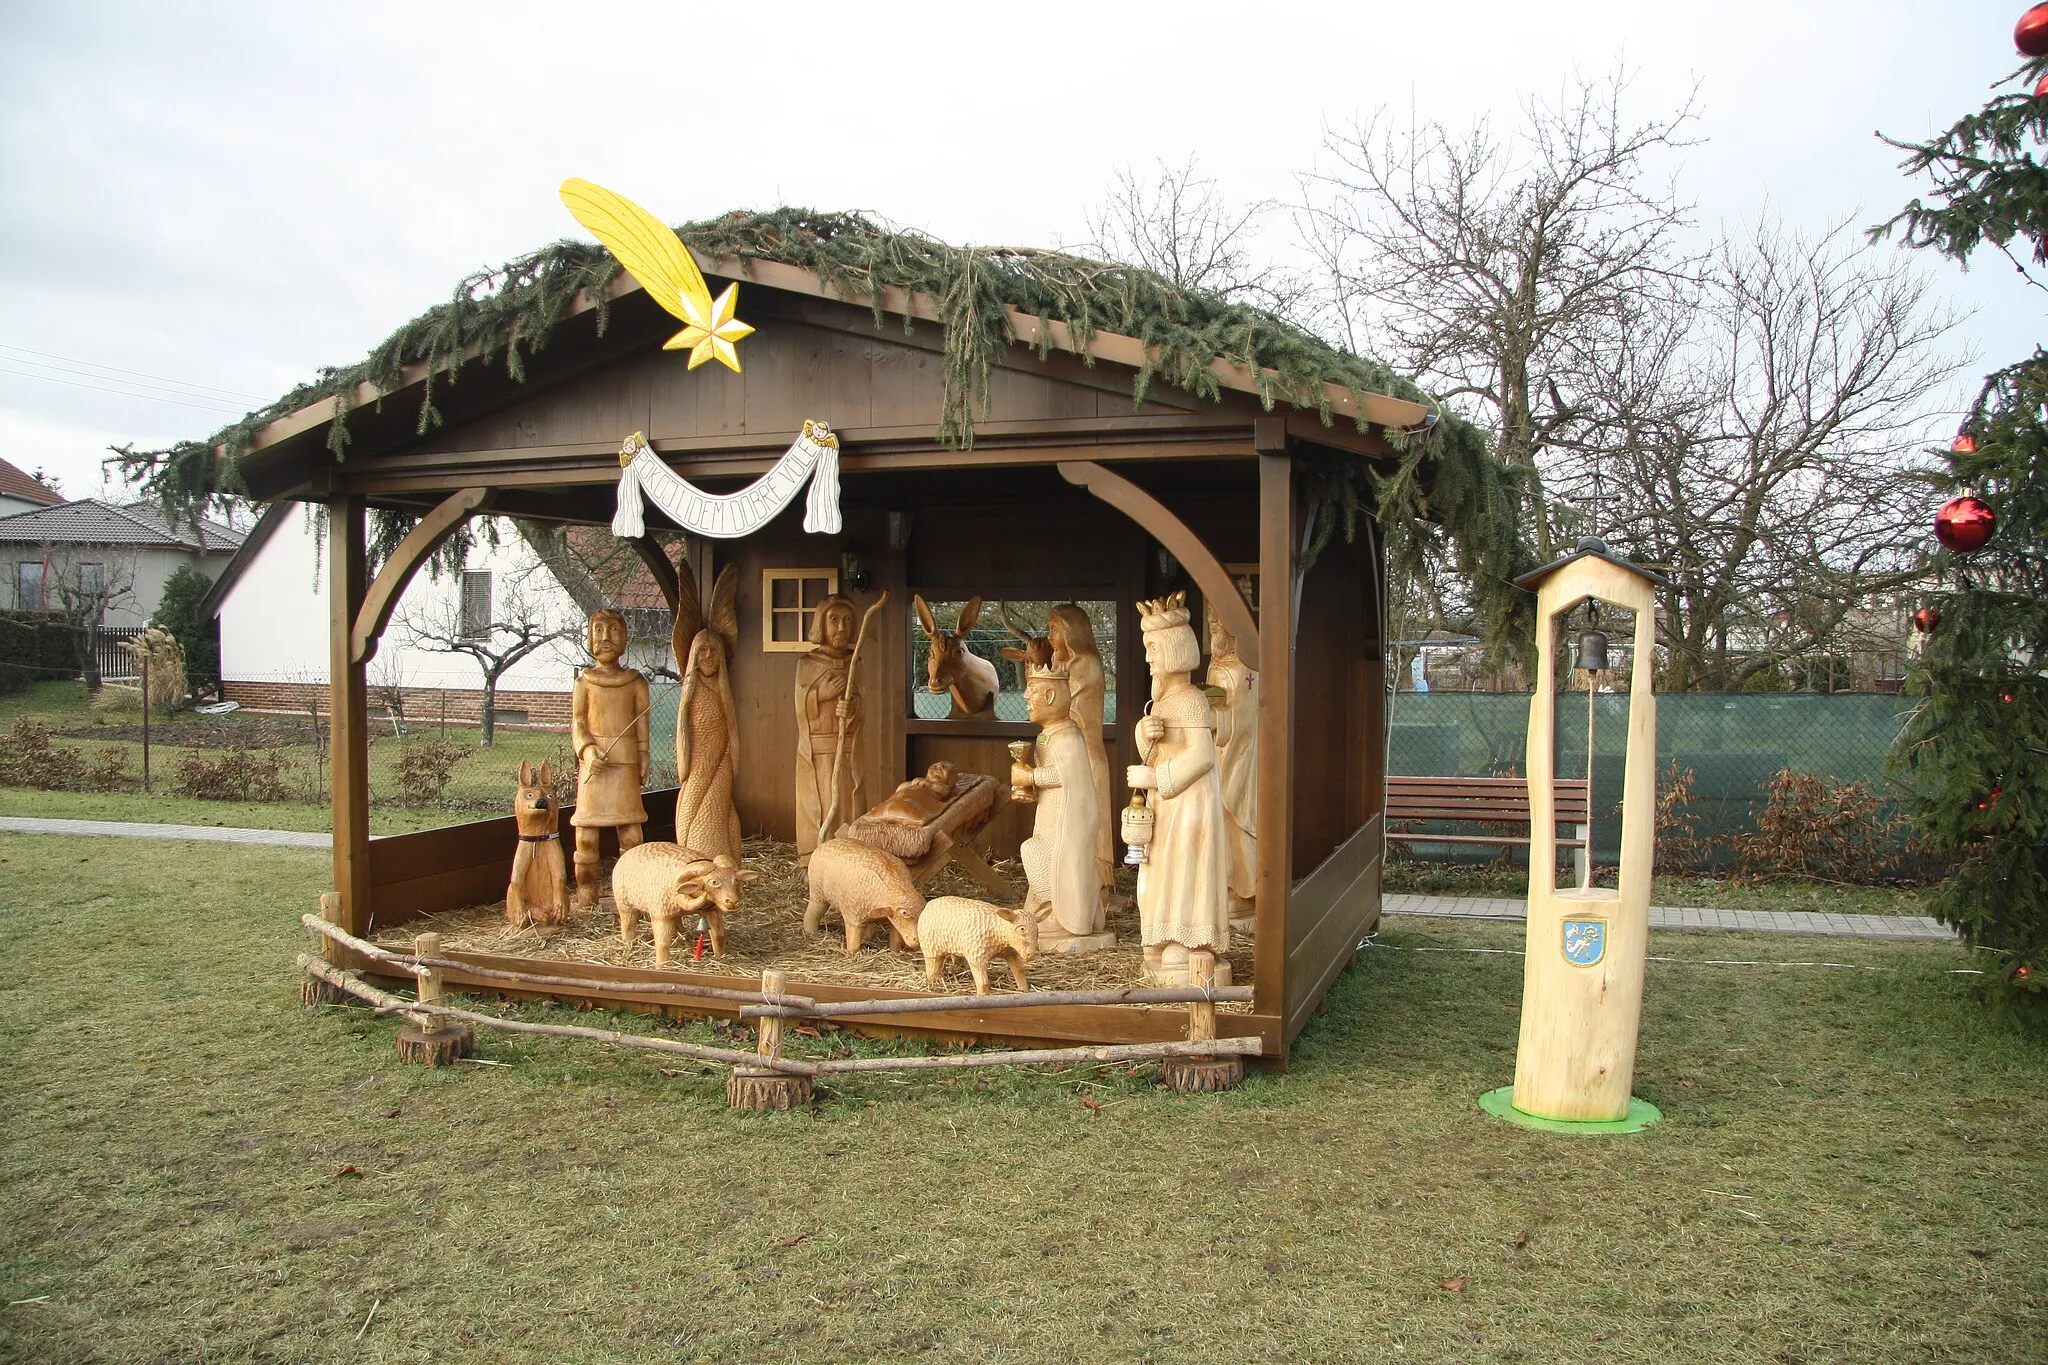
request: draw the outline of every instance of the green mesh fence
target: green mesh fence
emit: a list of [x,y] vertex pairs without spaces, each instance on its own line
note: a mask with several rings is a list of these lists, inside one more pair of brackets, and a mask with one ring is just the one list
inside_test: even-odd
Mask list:
[[[1841,782],[1863,781],[1879,792],[1887,791],[1886,757],[1913,702],[1885,694],[1753,694],[1685,693],[1658,696],[1657,762],[1660,784],[1672,767],[1692,774],[1693,800],[1684,807],[1705,839],[1753,829],[1771,776],[1786,767]],[[1399,692],[1391,699],[1388,772],[1408,776],[1524,776],[1530,694]],[[1619,855],[1617,804],[1622,788],[1628,696],[1603,693],[1596,698],[1593,719],[1594,857],[1610,863]],[[1557,775],[1581,778],[1587,773],[1587,697],[1582,691],[1557,697]]]

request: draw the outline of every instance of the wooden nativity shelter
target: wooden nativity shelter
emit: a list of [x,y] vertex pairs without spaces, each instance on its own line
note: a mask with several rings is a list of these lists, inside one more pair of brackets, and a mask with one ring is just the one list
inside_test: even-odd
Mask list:
[[[738,565],[741,638],[733,675],[742,756],[735,794],[746,834],[793,837],[791,689],[800,652],[774,646],[777,581],[823,577],[865,606],[885,587],[892,595],[864,664],[866,789],[878,794],[939,758],[972,772],[1007,773],[1006,743],[1036,733],[1022,720],[919,718],[912,593],[936,602],[1080,600],[1117,604],[1114,669],[1123,693],[1105,730],[1114,775],[1129,762],[1147,676],[1134,603],[1181,587],[1219,613],[1258,675],[1256,935],[1250,1012],[1221,1015],[1223,1035],[1256,1035],[1264,1058],[1279,1063],[1379,915],[1383,841],[1385,552],[1370,517],[1322,546],[1304,573],[1306,466],[1331,460],[1391,463],[1385,430],[1416,430],[1432,421],[1425,404],[1329,383],[1301,404],[1261,400],[1273,376],[1216,358],[1207,396],[1154,379],[1138,403],[1133,382],[1149,360],[1144,342],[1009,308],[1012,341],[994,359],[969,440],[936,441],[950,400],[943,315],[930,296],[888,286],[878,300],[777,260],[697,252],[713,290],[739,280],[742,316],[755,327],[739,374],[661,348],[675,326],[628,274],[573,296],[516,368],[475,356],[410,365],[393,381],[320,396],[252,431],[238,472],[250,496],[326,504],[331,568],[333,875],[342,928],[367,937],[428,913],[502,898],[515,843],[510,817],[370,839],[365,670],[406,582],[463,519],[485,514],[604,526],[614,517],[622,439],[639,431],[667,465],[707,490],[740,488],[769,468],[811,418],[839,434],[843,533],[806,534],[801,499],[746,539],[690,542],[699,570]],[[913,1015],[924,1035],[1066,1042],[1144,1042],[1181,1037],[1183,1011],[1050,1007]],[[593,980],[672,981],[669,1012],[732,1015],[735,1005],[687,993],[731,976],[578,965]],[[369,563],[365,525],[381,508],[418,520],[381,566]],[[1013,856],[1026,825],[1007,810],[983,836],[990,856]],[[648,792],[648,839],[671,838],[674,792]],[[649,1009],[649,998],[588,989],[549,992],[613,1007]],[[789,986],[824,1001],[892,994],[792,979]],[[675,571],[649,539],[635,547],[672,589]],[[517,968],[531,959],[451,953],[480,967]],[[329,942],[329,960],[374,974],[378,967]],[[446,986],[505,989],[451,969]],[[440,422],[422,435],[423,387]]]

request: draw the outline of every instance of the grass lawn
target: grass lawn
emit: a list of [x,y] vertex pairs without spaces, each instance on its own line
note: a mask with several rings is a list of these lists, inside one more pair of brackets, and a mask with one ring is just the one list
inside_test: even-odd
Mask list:
[[[2048,1044],[2010,1034],[1969,999],[1964,954],[1952,946],[1656,934],[1651,965],[1638,1090],[1668,1121],[1630,1139],[1531,1134],[1484,1116],[1473,1100],[1511,1077],[1520,979],[1518,927],[1458,924],[1389,930],[1340,983],[1285,1075],[1256,1075],[1229,1096],[1169,1095],[1142,1070],[846,1078],[812,1115],[730,1114],[716,1073],[598,1046],[487,1035],[480,1065],[428,1073],[395,1062],[391,1023],[351,1010],[300,1012],[290,960],[328,867],[318,852],[0,835],[0,1026],[10,1043],[0,1161],[0,1354],[41,1361],[120,1360],[1463,1361],[2012,1361],[2038,1353],[2048,1316],[2048,1143],[2040,1104]],[[1854,968],[1713,966],[1707,958],[1840,961]]]
[[[1927,915],[1920,888],[1853,886],[1790,880],[1741,880],[1680,876],[1660,876],[1654,879],[1651,903],[1663,906],[1872,914]],[[1385,886],[1391,892],[1480,897],[1526,897],[1527,869],[1507,863],[1453,864],[1403,860],[1389,864]],[[1613,886],[1612,869],[1605,869],[1598,883]]]

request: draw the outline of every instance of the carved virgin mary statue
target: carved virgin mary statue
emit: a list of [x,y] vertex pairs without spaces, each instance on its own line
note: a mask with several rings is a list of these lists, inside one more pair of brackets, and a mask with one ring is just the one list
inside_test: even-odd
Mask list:
[[682,677],[676,736],[677,770],[680,787],[676,807],[676,843],[703,857],[740,857],[740,825],[732,795],[738,760],[737,713],[731,690],[730,669],[737,645],[737,566],[727,565],[715,580],[708,619],[703,611],[694,574],[686,562],[680,566],[672,645]]
[[1116,862],[1113,825],[1114,811],[1110,798],[1111,776],[1104,738],[1106,672],[1093,634],[1093,624],[1086,610],[1073,602],[1054,606],[1048,614],[1048,638],[1053,650],[1052,666],[1067,670],[1070,679],[1071,713],[1087,747],[1099,814],[1094,853],[1098,879],[1106,894],[1112,884]]
[[834,804],[832,787],[836,770],[839,784],[837,811],[848,820],[866,808],[859,756],[860,696],[849,673],[857,622],[854,603],[842,594],[831,594],[819,605],[812,622],[809,640],[813,647],[798,664],[795,685],[796,746],[795,763],[795,842],[801,867],[819,841],[821,823]]
[[1096,833],[1103,822],[1085,737],[1071,715],[1070,680],[1065,669],[1032,667],[1025,687],[1029,719],[1042,727],[1029,763],[1012,767],[1012,787],[1035,792],[1034,830],[1019,851],[1029,883],[1024,910],[1040,919],[1040,947],[1047,951],[1085,951],[1113,945],[1113,937],[1103,934],[1104,909],[1095,862]]

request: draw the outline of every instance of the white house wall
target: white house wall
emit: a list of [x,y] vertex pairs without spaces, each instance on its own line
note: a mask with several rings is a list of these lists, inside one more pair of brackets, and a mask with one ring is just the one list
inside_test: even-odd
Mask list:
[[[306,513],[287,514],[223,601],[220,611],[222,677],[225,682],[328,684],[328,568]],[[498,682],[500,692],[568,693],[577,667],[588,660],[582,645],[581,617],[572,599],[543,568],[513,528],[503,527],[498,546],[479,545],[466,567],[493,573],[494,612],[501,613],[513,580],[524,573],[526,595],[546,620],[574,627],[574,637],[547,645],[509,669]],[[460,575],[434,576],[424,568],[407,587],[368,669],[371,687],[475,691],[482,686],[482,669],[471,656],[428,651],[411,642],[406,618],[452,611],[460,596]]]

